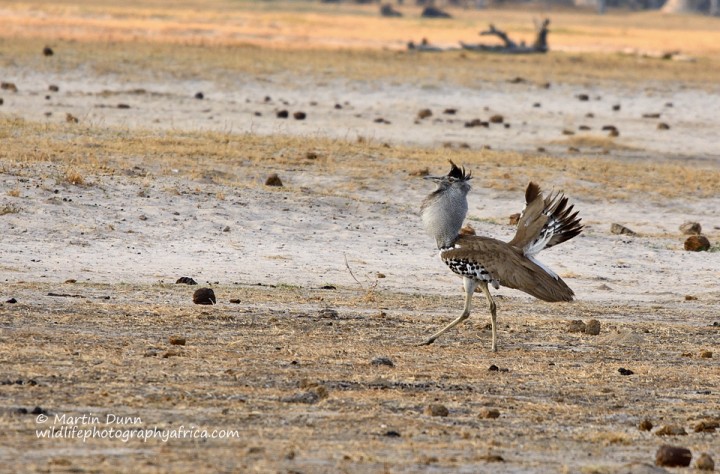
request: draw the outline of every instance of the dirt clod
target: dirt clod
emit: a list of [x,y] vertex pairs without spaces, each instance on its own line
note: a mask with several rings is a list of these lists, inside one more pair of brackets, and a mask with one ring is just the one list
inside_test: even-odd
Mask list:
[[214,292],[211,288],[200,288],[194,292],[193,297],[193,303],[200,305],[212,305],[216,304],[216,298]]
[[289,117],[289,112],[286,110],[281,110],[277,112],[276,113],[276,117],[279,118],[285,119]]
[[689,466],[692,458],[692,453],[688,448],[666,445],[662,445],[656,453],[656,457],[655,464],[659,466],[674,467],[684,467]]
[[170,336],[169,339],[169,343],[172,345],[179,345],[184,346],[186,343],[186,338],[181,336]]
[[702,233],[702,227],[700,223],[691,221],[687,221],[679,226],[679,230],[686,235],[698,235]]
[[445,405],[439,404],[430,404],[424,409],[424,414],[429,416],[446,417],[449,415],[449,411]]
[[619,368],[618,371],[621,375],[625,376],[629,376],[634,374],[634,372],[632,370],[624,368]]
[[713,353],[711,351],[707,350],[704,350],[700,352],[700,358],[711,358],[713,357]]
[[293,118],[296,120],[302,120],[306,119],[307,115],[305,112],[301,111],[297,111],[293,113]]
[[45,46],[42,51],[43,55],[47,57],[55,55],[54,54],[54,52],[52,48],[48,46]]

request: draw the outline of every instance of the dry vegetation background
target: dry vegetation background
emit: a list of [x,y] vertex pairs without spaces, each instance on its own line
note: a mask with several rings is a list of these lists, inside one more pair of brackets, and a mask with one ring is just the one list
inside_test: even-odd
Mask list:
[[[660,444],[677,444],[720,459],[718,433],[710,428],[720,420],[720,370],[718,364],[717,220],[720,177],[716,153],[701,157],[650,154],[601,136],[563,138],[561,144],[585,150],[575,154],[416,146],[371,138],[341,139],[320,134],[286,135],[155,127],[152,123],[107,125],[99,121],[34,120],[31,113],[8,113],[0,107],[0,244],[6,249],[0,262],[0,424],[1,469],[18,472],[206,471],[247,472],[663,472],[650,467]],[[329,6],[307,2],[97,2],[11,2],[0,6],[0,75],[19,70],[13,80],[23,92],[23,82],[76,70],[90,83],[112,76],[114,85],[203,80],[231,89],[240,76],[278,84],[310,84],[337,79],[418,86],[498,84],[519,76],[532,83],[597,84],[632,90],[678,88],[716,93],[720,74],[720,30],[717,19],[627,12],[599,16],[565,11],[457,11],[456,21],[421,20],[413,6],[389,28],[374,6]],[[414,213],[425,189],[416,174],[443,169],[448,158],[474,169],[476,192],[503,209],[473,216],[473,225],[489,232],[509,232],[502,224],[529,179],[561,186],[581,205],[587,235],[552,264],[584,298],[572,304],[548,305],[508,291],[499,296],[500,353],[490,354],[485,311],[479,297],[472,321],[430,347],[414,346],[460,310],[462,296],[457,282],[425,255],[433,252],[426,236],[400,236],[411,245],[376,248],[377,241],[419,231]],[[140,417],[141,421],[117,428],[169,433],[178,427],[238,430],[234,439],[107,440],[36,439],[37,414]],[[552,16],[551,46],[561,51],[540,57],[483,56],[481,66],[461,52],[421,56],[404,53],[404,42],[424,36],[441,45],[475,40],[489,21],[529,40],[533,17]],[[675,219],[700,214],[715,248],[699,258],[678,252]],[[189,259],[202,271],[197,280],[214,288],[220,304],[207,308],[191,304],[192,287],[173,284]],[[645,233],[635,240],[608,234],[609,218],[627,213]],[[319,271],[336,245],[348,250],[356,284],[341,261],[336,273]],[[229,240],[248,211],[264,214],[268,222],[239,240]],[[600,320],[600,335],[567,332],[569,320]],[[176,244],[194,250],[156,264],[153,253]],[[290,178],[283,189],[268,189],[262,181],[271,171]],[[656,57],[672,50],[693,57],[694,61],[664,61]],[[632,284],[624,286],[617,272],[632,268]],[[46,44],[58,51],[50,63],[40,53]],[[229,233],[222,230],[224,213],[236,216]],[[658,435],[663,427],[686,430],[686,435]],[[448,416],[432,416],[430,405],[446,406]],[[324,232],[329,215],[343,225]],[[252,253],[264,244],[274,246],[266,254]],[[184,346],[169,343],[176,335],[187,339]],[[296,239],[307,255],[292,254]],[[644,419],[654,424],[649,432],[638,428]]]

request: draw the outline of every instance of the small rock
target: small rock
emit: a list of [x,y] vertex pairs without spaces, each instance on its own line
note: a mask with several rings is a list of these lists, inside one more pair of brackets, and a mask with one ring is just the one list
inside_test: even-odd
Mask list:
[[520,213],[515,213],[511,215],[510,214],[508,224],[511,225],[517,225],[519,221],[520,215]]
[[453,115],[454,115],[457,113],[457,109],[453,108],[448,108],[443,111],[444,114]]
[[692,458],[692,454],[690,450],[686,448],[667,445],[663,445],[657,450],[655,464],[659,466],[676,467],[684,467],[689,466]]
[[638,427],[639,431],[651,431],[653,427],[653,426],[652,422],[648,419],[646,418],[641,421]]
[[589,101],[589,95],[587,94],[579,94],[576,96],[579,101]]
[[489,409],[485,408],[480,411],[479,415],[479,418],[490,419],[494,419],[499,418],[500,414],[499,410],[497,409]]
[[13,304],[17,303],[17,301],[14,297],[12,298],[11,298],[7,300],[6,299],[6,303]]
[[50,85],[48,89],[52,92],[59,92],[59,87],[56,85]]
[[449,410],[444,405],[440,404],[430,404],[425,408],[424,413],[425,415],[432,416],[447,417],[449,414]]
[[394,430],[387,430],[383,435],[387,437],[391,437],[395,438],[397,437],[401,437],[401,435],[398,431]]
[[711,456],[706,453],[702,453],[697,459],[695,463],[696,469],[701,470],[710,471],[714,471],[715,463]]
[[687,435],[686,431],[683,427],[674,425],[664,425],[658,429],[654,434],[658,436],[680,436]]
[[383,366],[394,367],[394,363],[393,362],[390,358],[386,357],[377,357],[371,361],[371,365],[378,366]]
[[661,123],[658,123],[656,128],[659,130],[669,130],[670,128],[670,126],[668,124],[664,122],[659,122]]
[[433,115],[431,110],[426,108],[427,109],[422,109],[418,112],[417,117],[419,119],[424,119],[432,116]]
[[646,113],[641,116],[644,118],[655,119],[660,118],[661,113]]
[[591,335],[597,335],[600,333],[601,327],[600,323],[597,319],[592,319],[586,323],[585,329],[585,333]]
[[241,300],[239,299],[230,299],[229,302],[233,304],[237,304],[241,303]]
[[585,332],[586,328],[586,324],[583,321],[579,320],[571,320],[567,325],[567,329],[566,327],[567,332],[572,332],[570,333],[579,332]]
[[698,235],[702,233],[702,227],[700,223],[691,221],[687,221],[679,226],[679,230],[686,235]]
[[196,281],[190,277],[181,277],[176,281],[176,284],[197,285]]
[[271,173],[267,178],[265,182],[265,186],[283,187],[283,184],[278,174],[276,173]]
[[15,83],[10,82],[6,82],[2,81],[4,82],[0,82],[0,89],[4,90],[8,90],[12,92],[18,92],[18,89]]
[[172,345],[179,345],[183,346],[186,345],[186,338],[181,336],[170,336],[169,339],[169,343]]
[[119,103],[118,105],[117,103],[117,108],[120,109],[129,109],[131,108],[130,105],[123,103]]
[[686,300],[684,301],[693,301],[698,299],[697,296],[691,295],[685,295],[684,299]]
[[612,234],[621,235],[629,235],[633,236],[638,235],[633,231],[627,227],[624,226],[620,224],[614,223],[611,226],[610,230]]
[[197,92],[194,96],[194,98],[200,100],[204,99],[204,95],[203,92]]
[[614,111],[618,111],[621,110],[621,105],[619,104],[615,104],[612,106],[612,110]]
[[502,123],[504,122],[504,118],[503,116],[499,114],[495,114],[489,118],[489,122],[497,124]]
[[193,297],[193,303],[200,305],[212,305],[216,304],[216,298],[213,290],[209,288],[200,288],[194,292]]
[[54,55],[54,52],[52,48],[48,46],[45,46],[42,51],[44,56],[48,57]]
[[708,359],[713,357],[713,353],[711,351],[707,350],[704,350],[700,352],[700,358],[708,358]]
[[619,368],[618,371],[621,375],[625,376],[629,376],[634,374],[634,372],[632,370],[624,368]]
[[620,134],[618,130],[616,129],[612,129],[614,130],[610,130],[608,134],[609,137],[618,137]]
[[684,244],[684,249],[688,251],[707,251],[710,247],[710,242],[705,236],[701,235],[694,235],[687,238]]
[[308,115],[304,112],[300,111],[297,111],[293,113],[293,118],[296,120],[304,120],[307,116]]
[[289,117],[289,112],[286,110],[281,110],[276,113],[276,117],[278,118],[282,118],[284,119]]

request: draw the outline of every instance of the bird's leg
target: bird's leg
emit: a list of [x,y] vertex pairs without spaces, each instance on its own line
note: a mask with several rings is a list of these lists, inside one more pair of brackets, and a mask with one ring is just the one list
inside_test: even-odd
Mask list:
[[491,294],[488,287],[488,283],[484,281],[480,281],[480,286],[488,301],[491,314],[492,345],[492,351],[497,353],[497,339],[496,306],[494,299]]
[[468,278],[464,278],[464,286],[466,295],[463,313],[456,319],[431,336],[428,340],[418,345],[430,345],[440,336],[460,323],[469,317],[470,313],[472,297],[477,284],[475,280]]

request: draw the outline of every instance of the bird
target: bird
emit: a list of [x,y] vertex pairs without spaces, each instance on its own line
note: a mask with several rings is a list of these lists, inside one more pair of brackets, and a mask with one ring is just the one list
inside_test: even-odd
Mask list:
[[470,182],[472,174],[450,161],[451,169],[447,175],[424,177],[435,182],[437,187],[422,202],[420,213],[425,230],[435,239],[440,258],[454,273],[462,276],[465,293],[465,302],[462,314],[419,345],[430,345],[440,336],[465,320],[470,316],[473,293],[479,288],[486,297],[491,317],[492,351],[497,353],[497,307],[489,288],[489,284],[496,290],[503,286],[522,291],[538,299],[549,302],[572,301],[575,293],[556,273],[536,259],[536,255],[544,249],[552,247],[579,235],[583,228],[578,213],[562,192],[556,192],[544,197],[539,185],[531,181],[525,190],[525,206],[519,218],[515,235],[507,242],[461,230],[468,211],[467,195],[471,189]]

